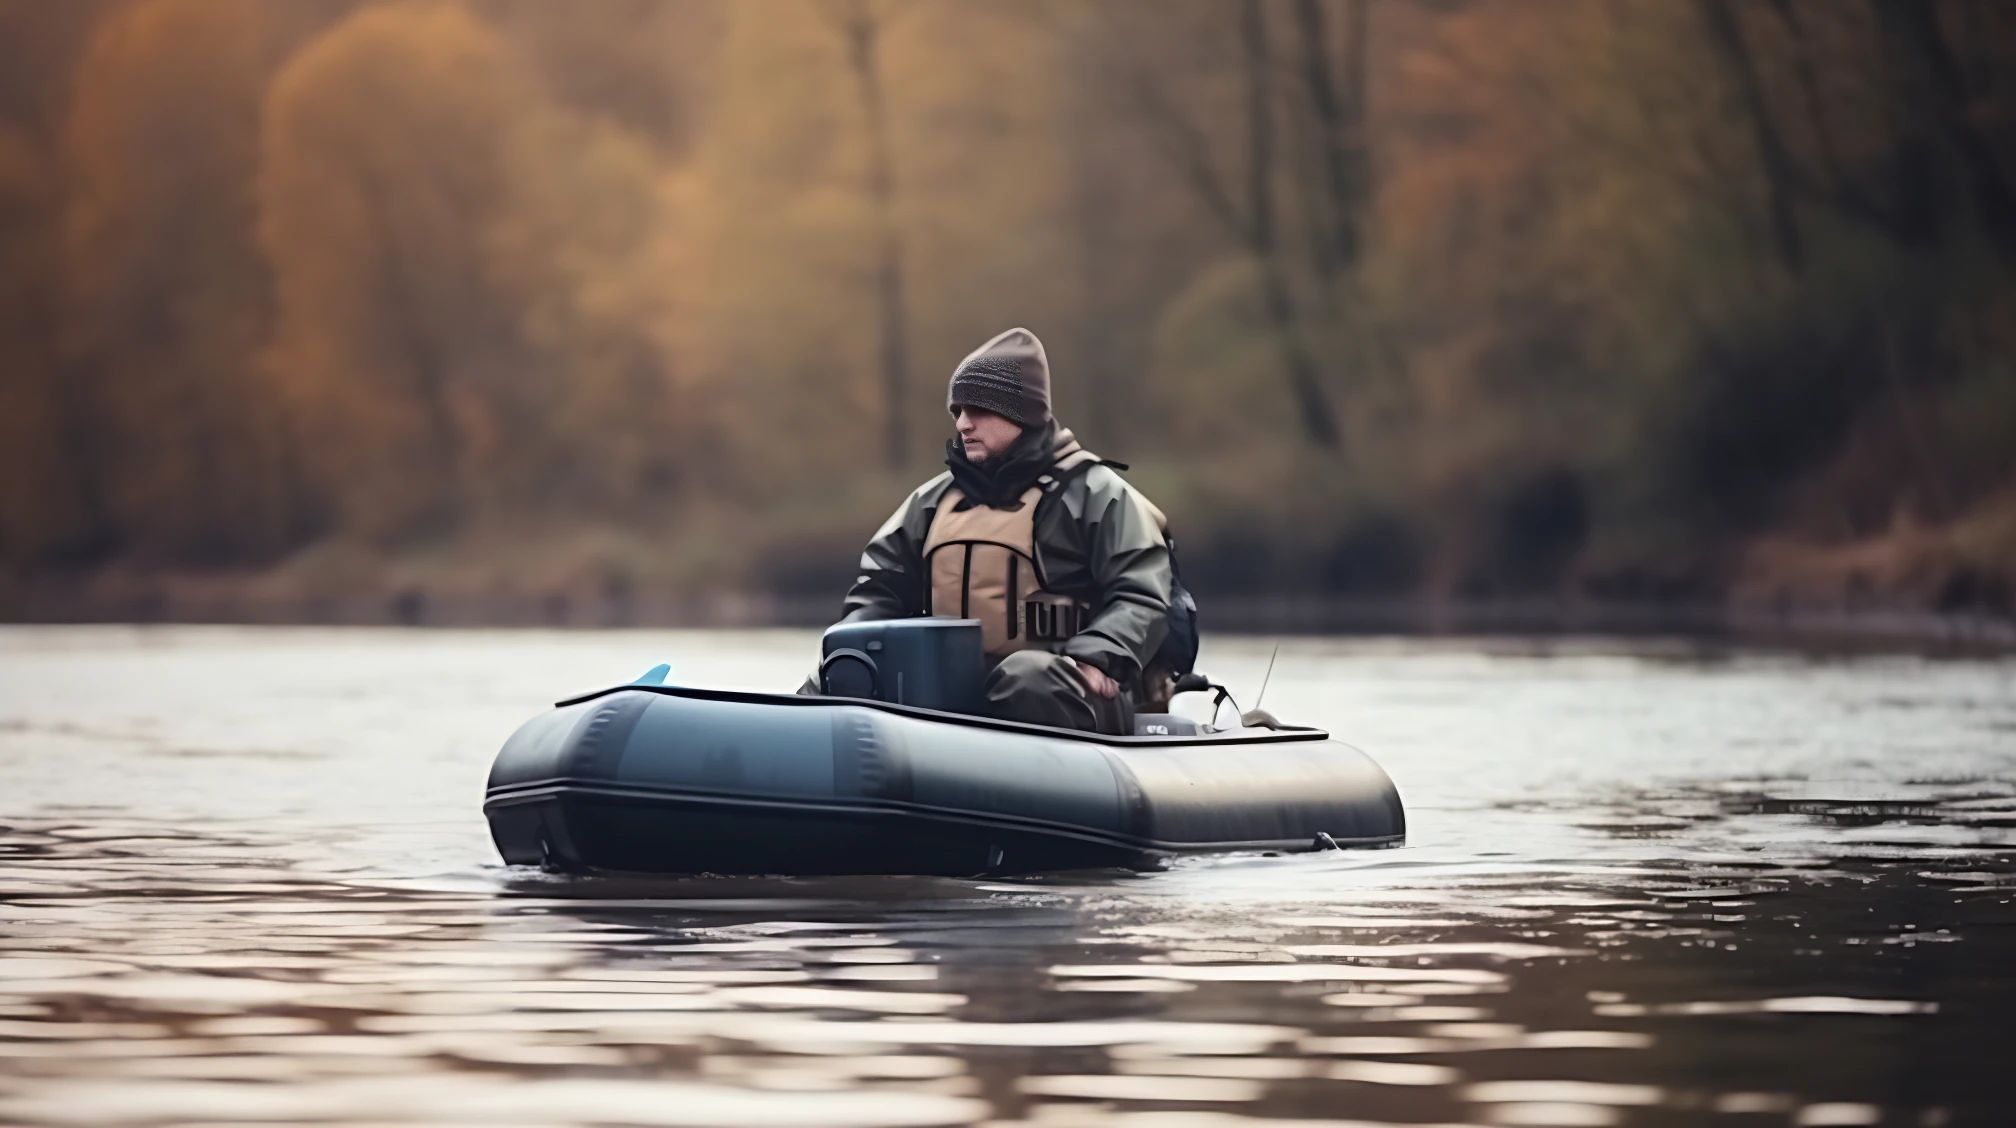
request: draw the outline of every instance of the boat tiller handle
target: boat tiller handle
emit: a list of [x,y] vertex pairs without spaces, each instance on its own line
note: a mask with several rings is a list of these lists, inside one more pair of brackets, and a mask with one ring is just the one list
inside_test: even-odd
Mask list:
[[1212,704],[1213,718],[1214,724],[1222,708],[1227,701],[1232,701],[1236,715],[1238,711],[1237,702],[1232,697],[1228,687],[1211,681],[1205,675],[1193,671],[1177,678],[1172,687],[1171,695],[1187,692],[1209,690],[1215,691]]

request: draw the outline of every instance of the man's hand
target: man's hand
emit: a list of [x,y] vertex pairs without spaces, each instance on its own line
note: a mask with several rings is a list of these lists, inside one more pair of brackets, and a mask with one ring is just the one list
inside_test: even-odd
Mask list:
[[1116,697],[1119,691],[1118,683],[1097,667],[1088,663],[1074,659],[1068,659],[1079,676],[1085,683],[1089,691],[1101,697],[1110,698]]

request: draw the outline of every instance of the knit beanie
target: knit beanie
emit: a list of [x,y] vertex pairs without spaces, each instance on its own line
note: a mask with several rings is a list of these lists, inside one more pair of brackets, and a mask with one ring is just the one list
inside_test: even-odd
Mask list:
[[998,334],[966,357],[958,364],[948,386],[947,410],[956,413],[958,406],[970,406],[990,410],[1025,427],[1038,426],[1051,417],[1049,365],[1042,342],[1029,330],[1018,327]]

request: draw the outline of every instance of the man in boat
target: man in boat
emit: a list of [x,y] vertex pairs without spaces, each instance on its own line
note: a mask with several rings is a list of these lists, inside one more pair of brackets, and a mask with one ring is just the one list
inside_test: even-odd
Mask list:
[[1125,467],[1087,451],[1051,414],[1049,363],[1041,341],[1028,329],[1013,328],[991,338],[958,364],[949,382],[947,404],[957,434],[947,442],[947,469],[911,493],[866,545],[842,622],[933,615],[979,619],[990,672],[985,687],[988,714],[1005,719],[1112,734],[1131,734],[1136,704],[1165,709],[1171,683],[1195,658],[1194,605],[1176,583],[1163,514],[1117,473]]

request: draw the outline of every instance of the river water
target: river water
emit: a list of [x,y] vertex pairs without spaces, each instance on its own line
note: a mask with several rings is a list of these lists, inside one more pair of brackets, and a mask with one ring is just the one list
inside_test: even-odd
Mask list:
[[[101,627],[0,629],[0,1123],[31,1125],[275,1124],[702,1125],[1114,1124],[1139,1128],[1249,1128],[1258,1124],[1753,1125],[2016,1125],[2016,660],[1812,656],[1677,642],[1304,640],[1282,644],[1265,705],[1365,747],[1390,771],[1410,808],[1406,847],[1319,855],[1190,859],[1151,873],[1099,872],[1010,881],[923,879],[568,879],[499,864],[478,809],[490,756],[516,725],[564,694],[625,680],[662,658],[686,684],[766,689],[796,684],[816,647],[810,633],[494,632]],[[1236,687],[1258,687],[1271,641],[1209,640],[1204,667]]]

